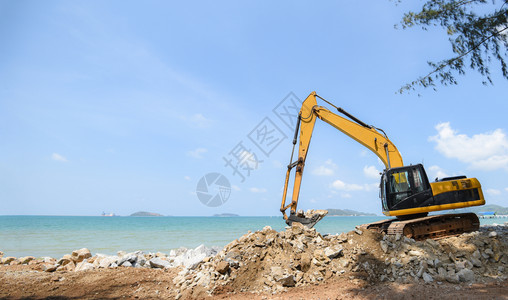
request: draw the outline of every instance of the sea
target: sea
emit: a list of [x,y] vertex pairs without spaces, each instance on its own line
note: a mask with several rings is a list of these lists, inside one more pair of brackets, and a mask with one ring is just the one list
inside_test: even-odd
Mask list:
[[[19,256],[51,257],[58,258],[77,249],[87,248],[94,254],[98,253],[113,255],[122,250],[128,252],[139,250],[146,252],[158,252],[169,253],[170,250],[182,247],[189,248],[194,248],[202,244],[208,247],[216,246],[221,248],[250,231],[261,230],[264,226],[269,226],[278,231],[284,230],[286,225],[281,216],[273,217],[118,217],[86,216],[0,216],[0,251],[4,252],[4,256]],[[335,234],[349,231],[358,225],[381,220],[387,218],[380,216],[327,216],[314,227],[322,234]],[[496,223],[496,219],[481,219],[481,224],[491,224]],[[497,223],[504,223],[500,219]]]

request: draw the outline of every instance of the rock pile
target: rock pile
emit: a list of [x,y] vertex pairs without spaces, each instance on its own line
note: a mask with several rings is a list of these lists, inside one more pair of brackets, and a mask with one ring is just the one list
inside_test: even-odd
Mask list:
[[169,255],[160,252],[154,253],[146,253],[139,251],[128,253],[120,251],[115,255],[96,254],[94,257],[89,250],[85,248],[74,251],[70,254],[65,255],[61,258],[57,260],[49,257],[37,258],[30,256],[17,258],[15,257],[5,257],[0,256],[0,264],[6,265],[33,264],[40,264],[43,271],[49,272],[60,271],[83,271],[101,268],[132,267],[155,268],[169,268],[181,266],[185,268],[192,269],[202,262],[205,258],[216,255],[219,250],[217,247],[207,248],[203,244],[194,249],[190,249],[182,248],[170,251]]
[[426,282],[439,281],[447,281],[451,283],[483,281],[489,278],[506,278],[504,271],[508,263],[508,226],[483,226],[480,231],[439,240],[429,240],[417,242],[404,237],[384,236],[379,245],[385,254],[385,270],[379,279],[384,280],[407,282],[420,279]]
[[319,283],[338,276],[347,276],[351,279],[357,278],[374,283],[379,281],[418,282],[447,281],[452,283],[485,281],[495,278],[506,279],[505,270],[508,263],[508,226],[496,226],[482,227],[481,231],[439,240],[416,241],[405,237],[384,235],[359,229],[338,235],[321,235],[314,229],[309,229],[299,224],[294,224],[284,231],[278,232],[267,227],[260,231],[249,233],[230,243],[216,256],[201,263],[195,270],[184,269],[175,277],[174,282],[181,292],[190,290],[199,293],[206,291],[210,293],[217,289],[223,290],[261,292],[278,292],[290,287]]

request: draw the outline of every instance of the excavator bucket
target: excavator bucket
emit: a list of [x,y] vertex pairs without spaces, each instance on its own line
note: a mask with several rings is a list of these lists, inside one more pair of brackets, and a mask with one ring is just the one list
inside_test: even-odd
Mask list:
[[300,223],[305,226],[309,228],[311,228],[315,226],[319,221],[325,217],[328,212],[327,210],[308,210],[308,211],[304,213],[303,210],[298,210],[296,214],[291,213],[287,220],[286,221],[286,225],[287,223],[290,227],[294,222]]

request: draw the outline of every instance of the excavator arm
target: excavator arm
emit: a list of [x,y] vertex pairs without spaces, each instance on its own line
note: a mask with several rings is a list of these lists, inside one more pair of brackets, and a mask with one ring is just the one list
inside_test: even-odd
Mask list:
[[[286,175],[281,206],[281,211],[285,219],[288,224],[294,221],[306,224],[308,227],[312,227],[319,219],[309,219],[301,215],[297,217],[296,214],[303,172],[311,138],[315,123],[318,118],[334,127],[361,144],[376,154],[384,164],[386,168],[390,168],[403,166],[403,161],[399,152],[396,147],[381,130],[362,122],[339,107],[337,107],[319,96],[316,92],[312,92],[303,103],[298,118],[293,141],[293,151]],[[291,169],[296,167],[295,177],[291,202],[286,206],[286,198]],[[337,109],[341,113],[352,120],[351,121],[332,112],[326,108],[317,105],[317,98],[320,98]],[[299,137],[299,144],[298,157],[297,161],[293,162],[293,156],[298,135],[298,131],[300,132]],[[287,216],[286,211],[290,207],[290,217]]]

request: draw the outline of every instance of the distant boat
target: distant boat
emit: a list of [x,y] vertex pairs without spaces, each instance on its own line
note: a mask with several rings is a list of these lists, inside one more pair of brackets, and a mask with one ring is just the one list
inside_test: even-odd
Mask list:
[[103,211],[101,215],[101,216],[106,217],[110,217],[117,216],[113,213],[106,213]]

